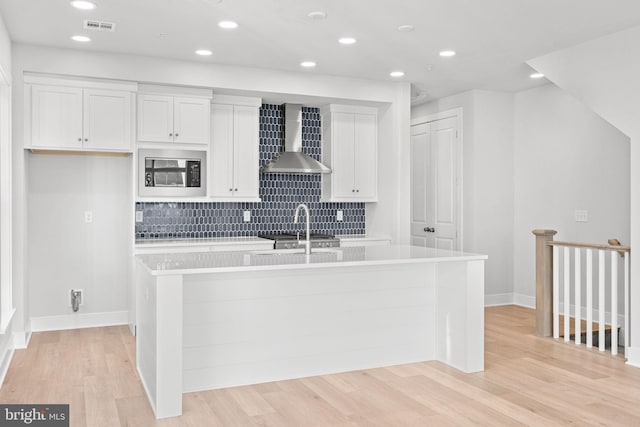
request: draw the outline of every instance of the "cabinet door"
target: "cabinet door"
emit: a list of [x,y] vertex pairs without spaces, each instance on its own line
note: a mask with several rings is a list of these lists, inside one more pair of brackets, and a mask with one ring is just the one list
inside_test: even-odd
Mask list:
[[354,119],[354,137],[355,151],[354,174],[354,180],[356,192],[356,197],[360,199],[375,199],[377,196],[377,141],[376,128],[377,130],[376,116],[369,114],[355,114]]
[[45,86],[33,85],[32,90],[31,108],[32,112],[31,122],[32,138],[32,146],[37,147],[64,148],[82,148],[82,89],[62,86]]
[[356,193],[355,182],[355,172],[354,168],[355,160],[355,144],[354,135],[355,129],[354,118],[354,114],[350,113],[341,113],[337,112],[332,114],[332,164],[333,198],[354,198]]
[[174,141],[184,143],[195,143],[208,144],[210,141],[210,100],[199,98],[175,97],[174,102]]
[[117,91],[91,89],[84,89],[84,148],[115,150],[131,150],[131,92]]
[[233,158],[234,154],[233,145],[234,117],[233,105],[212,104],[211,118],[212,138],[210,150],[209,171],[209,194],[213,197],[233,197]]
[[234,197],[251,198],[259,198],[259,132],[258,128],[259,118],[257,107],[241,106],[234,106],[234,191]]
[[173,97],[158,95],[145,95],[143,94],[138,96],[138,140],[142,141],[157,142],[173,142]]

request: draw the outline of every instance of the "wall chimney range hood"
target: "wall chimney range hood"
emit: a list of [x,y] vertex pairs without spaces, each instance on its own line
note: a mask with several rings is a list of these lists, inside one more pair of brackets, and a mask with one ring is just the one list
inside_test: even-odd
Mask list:
[[261,168],[261,173],[287,173],[304,174],[331,173],[331,169],[322,164],[306,154],[302,152],[302,105],[294,104],[285,104],[285,151],[281,153]]

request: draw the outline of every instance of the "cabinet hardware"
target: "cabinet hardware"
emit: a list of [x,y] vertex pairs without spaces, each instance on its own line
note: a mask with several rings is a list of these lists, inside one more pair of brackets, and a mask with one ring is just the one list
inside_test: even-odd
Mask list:
[[234,191],[237,192],[238,190],[239,189],[235,188]]
[[82,138],[78,138],[78,142],[82,142]]
[[85,138],[84,141],[87,142],[88,142],[88,138]]

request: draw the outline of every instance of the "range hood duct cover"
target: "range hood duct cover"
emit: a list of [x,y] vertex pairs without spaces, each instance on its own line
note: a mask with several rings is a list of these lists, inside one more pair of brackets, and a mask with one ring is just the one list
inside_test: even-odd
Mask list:
[[322,164],[306,154],[302,152],[302,105],[294,104],[285,104],[285,151],[283,152],[261,168],[261,173],[289,173],[304,174],[331,173],[331,169]]

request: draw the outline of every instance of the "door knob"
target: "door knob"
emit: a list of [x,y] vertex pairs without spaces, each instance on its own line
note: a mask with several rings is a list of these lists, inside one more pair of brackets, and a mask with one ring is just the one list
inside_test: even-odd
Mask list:
[[435,232],[435,228],[431,227],[425,227],[424,230],[426,232],[433,232],[431,233]]

